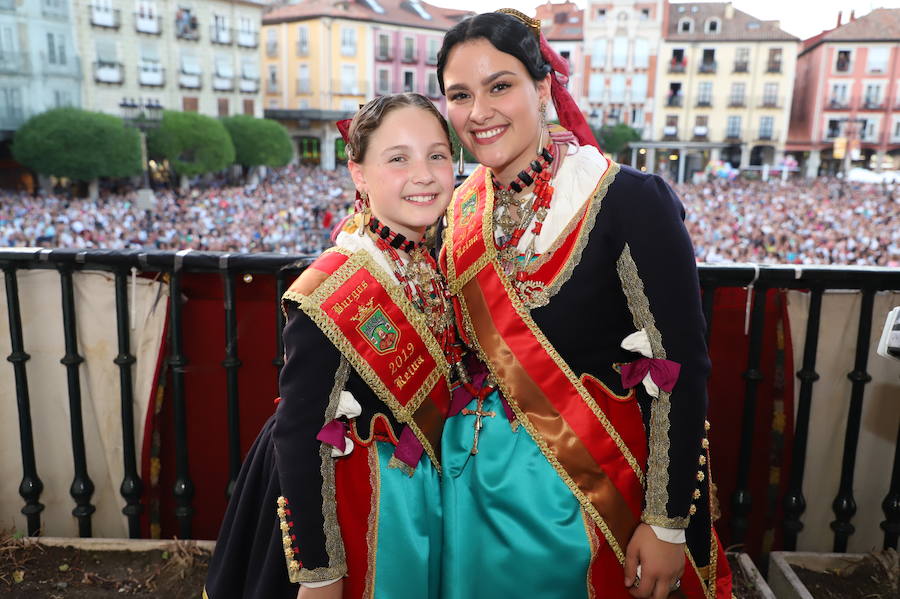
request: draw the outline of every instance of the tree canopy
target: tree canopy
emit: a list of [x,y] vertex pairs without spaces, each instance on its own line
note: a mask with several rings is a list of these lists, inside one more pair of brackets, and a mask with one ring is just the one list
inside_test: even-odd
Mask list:
[[142,169],[139,135],[135,129],[126,126],[120,118],[106,114],[74,108],[58,108],[37,115],[28,120],[16,133],[12,145],[12,152],[15,160],[42,175],[64,177],[80,181],[89,181],[102,177],[125,177],[139,174]]
[[277,122],[269,119],[261,119],[248,115],[236,115],[222,119],[223,124],[229,133],[235,149],[235,162],[245,167],[264,166],[276,167],[285,166],[291,159],[293,155],[293,146],[289,135],[285,128]]
[[184,112],[164,111],[162,120],[159,127],[148,134],[148,151],[152,157],[167,160],[174,171],[180,175],[193,176],[222,170],[233,163],[235,159],[235,148],[230,135],[223,124],[216,119],[193,112]]
[[611,126],[604,126],[599,129],[594,129],[594,134],[602,150],[606,153],[611,155],[615,155],[626,149],[631,142],[640,140],[641,136],[640,132],[626,124],[621,123]]

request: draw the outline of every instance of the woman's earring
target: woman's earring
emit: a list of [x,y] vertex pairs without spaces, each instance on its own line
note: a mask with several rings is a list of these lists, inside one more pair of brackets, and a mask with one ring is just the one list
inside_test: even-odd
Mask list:
[[462,146],[460,143],[457,170],[457,174],[461,177],[464,173],[464,151]]
[[539,140],[536,151],[537,155],[541,155],[543,148],[543,141],[544,133],[546,125],[546,114],[547,106],[545,102],[541,102],[539,110],[539,132],[540,130]]

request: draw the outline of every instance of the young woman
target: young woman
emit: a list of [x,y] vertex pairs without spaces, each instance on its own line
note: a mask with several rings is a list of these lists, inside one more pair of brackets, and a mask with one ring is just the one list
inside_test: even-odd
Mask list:
[[311,264],[284,295],[286,360],[280,380],[281,397],[276,411],[249,452],[230,503],[211,565],[205,591],[208,598],[334,598],[437,599],[440,588],[441,513],[438,459],[441,433],[450,399],[450,371],[459,358],[449,293],[423,241],[424,230],[442,215],[450,199],[454,182],[447,124],[428,99],[415,93],[379,97],[362,107],[351,122],[338,123],[348,142],[349,169],[358,192],[358,210],[336,237],[336,245]]
[[[584,119],[563,85],[568,66],[542,39],[539,23],[515,11],[505,10],[466,19],[446,33],[438,58],[438,80],[448,100],[448,118],[465,146],[481,164],[453,196],[440,260],[458,304],[460,331],[489,369],[484,390],[464,407],[453,404],[443,437],[444,599],[527,595],[535,598],[617,597],[730,597],[730,573],[711,525],[712,500],[705,435],[706,381],[709,369],[696,267],[679,200],[661,178],[615,164],[599,152]],[[547,125],[544,114],[551,100],[563,127]]]

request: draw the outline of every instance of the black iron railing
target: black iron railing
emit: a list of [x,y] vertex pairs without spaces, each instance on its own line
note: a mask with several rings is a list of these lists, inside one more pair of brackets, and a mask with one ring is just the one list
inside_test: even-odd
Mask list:
[[[137,472],[133,414],[132,367],[137,359],[130,351],[127,277],[137,271],[167,273],[169,289],[168,362],[171,372],[175,434],[176,478],[173,493],[180,537],[191,538],[194,486],[191,478],[185,388],[188,360],[183,350],[181,287],[183,273],[219,273],[223,281],[225,320],[225,358],[223,362],[228,392],[229,494],[240,468],[238,381],[242,365],[238,358],[235,277],[257,274],[274,275],[276,284],[272,307],[275,320],[274,365],[279,372],[284,363],[281,333],[284,323],[279,305],[288,282],[310,262],[309,257],[272,254],[232,254],[188,251],[174,252],[145,251],[17,250],[0,250],[0,268],[4,270],[11,341],[9,360],[14,368],[23,470],[19,492],[25,503],[22,509],[30,535],[39,534],[43,484],[35,464],[25,348],[28,334],[23,334],[17,276],[19,269],[57,269],[61,280],[65,354],[61,360],[67,370],[74,466],[74,479],[70,489],[81,536],[90,536],[93,488],[84,451],[79,371],[83,358],[78,354],[72,276],[76,270],[100,270],[115,273],[118,353],[114,361],[120,371],[122,430],[124,449],[124,476],[120,488],[131,537],[139,537],[143,483]],[[862,293],[855,363],[848,375],[852,383],[839,489],[833,503],[834,550],[843,552],[854,529],[852,522],[856,509],[853,485],[864,390],[871,377],[866,370],[875,293],[882,290],[900,290],[900,269],[761,266],[704,266],[700,268],[704,312],[711,331],[713,323],[713,299],[716,288],[746,287],[752,290],[754,300],[749,323],[749,353],[744,377],[745,396],[738,463],[736,488],[732,496],[731,542],[740,544],[745,538],[754,501],[750,491],[750,472],[758,389],[763,377],[761,370],[766,291],[772,288],[809,290],[811,295],[802,365],[796,375],[800,382],[799,401],[793,444],[793,462],[784,504],[783,546],[794,550],[806,505],[802,489],[814,384],[818,379],[816,364],[823,293],[828,290],[856,290]],[[900,533],[900,449],[896,450],[889,491],[882,503],[885,547],[896,547]]]

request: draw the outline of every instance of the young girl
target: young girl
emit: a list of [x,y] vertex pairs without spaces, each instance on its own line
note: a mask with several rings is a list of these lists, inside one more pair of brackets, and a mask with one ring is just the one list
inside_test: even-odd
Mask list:
[[423,242],[424,230],[442,215],[450,199],[454,182],[447,124],[428,99],[415,93],[379,97],[360,108],[345,134],[351,174],[358,192],[358,210],[336,237],[336,245],[307,268],[284,295],[286,360],[280,380],[281,400],[248,455],[229,506],[204,590],[208,599],[243,598],[275,599],[334,598],[436,599],[439,594],[442,533],[438,458],[442,428],[450,399],[450,374],[458,350],[448,290]]
[[[461,410],[454,403],[443,436],[444,599],[526,596],[539,599],[666,597],[675,590],[687,597],[731,597],[729,571],[711,525],[711,500],[705,433],[707,358],[697,272],[679,201],[662,179],[611,162],[599,152],[586,122],[562,83],[568,67],[540,35],[540,22],[515,11],[505,10],[466,19],[446,33],[438,58],[438,80],[448,100],[448,116],[462,143],[482,164],[456,192],[449,208],[441,262],[458,300],[460,329],[490,370],[488,390],[496,385],[501,392],[477,397]],[[563,127],[549,127],[544,116],[551,100]]]

